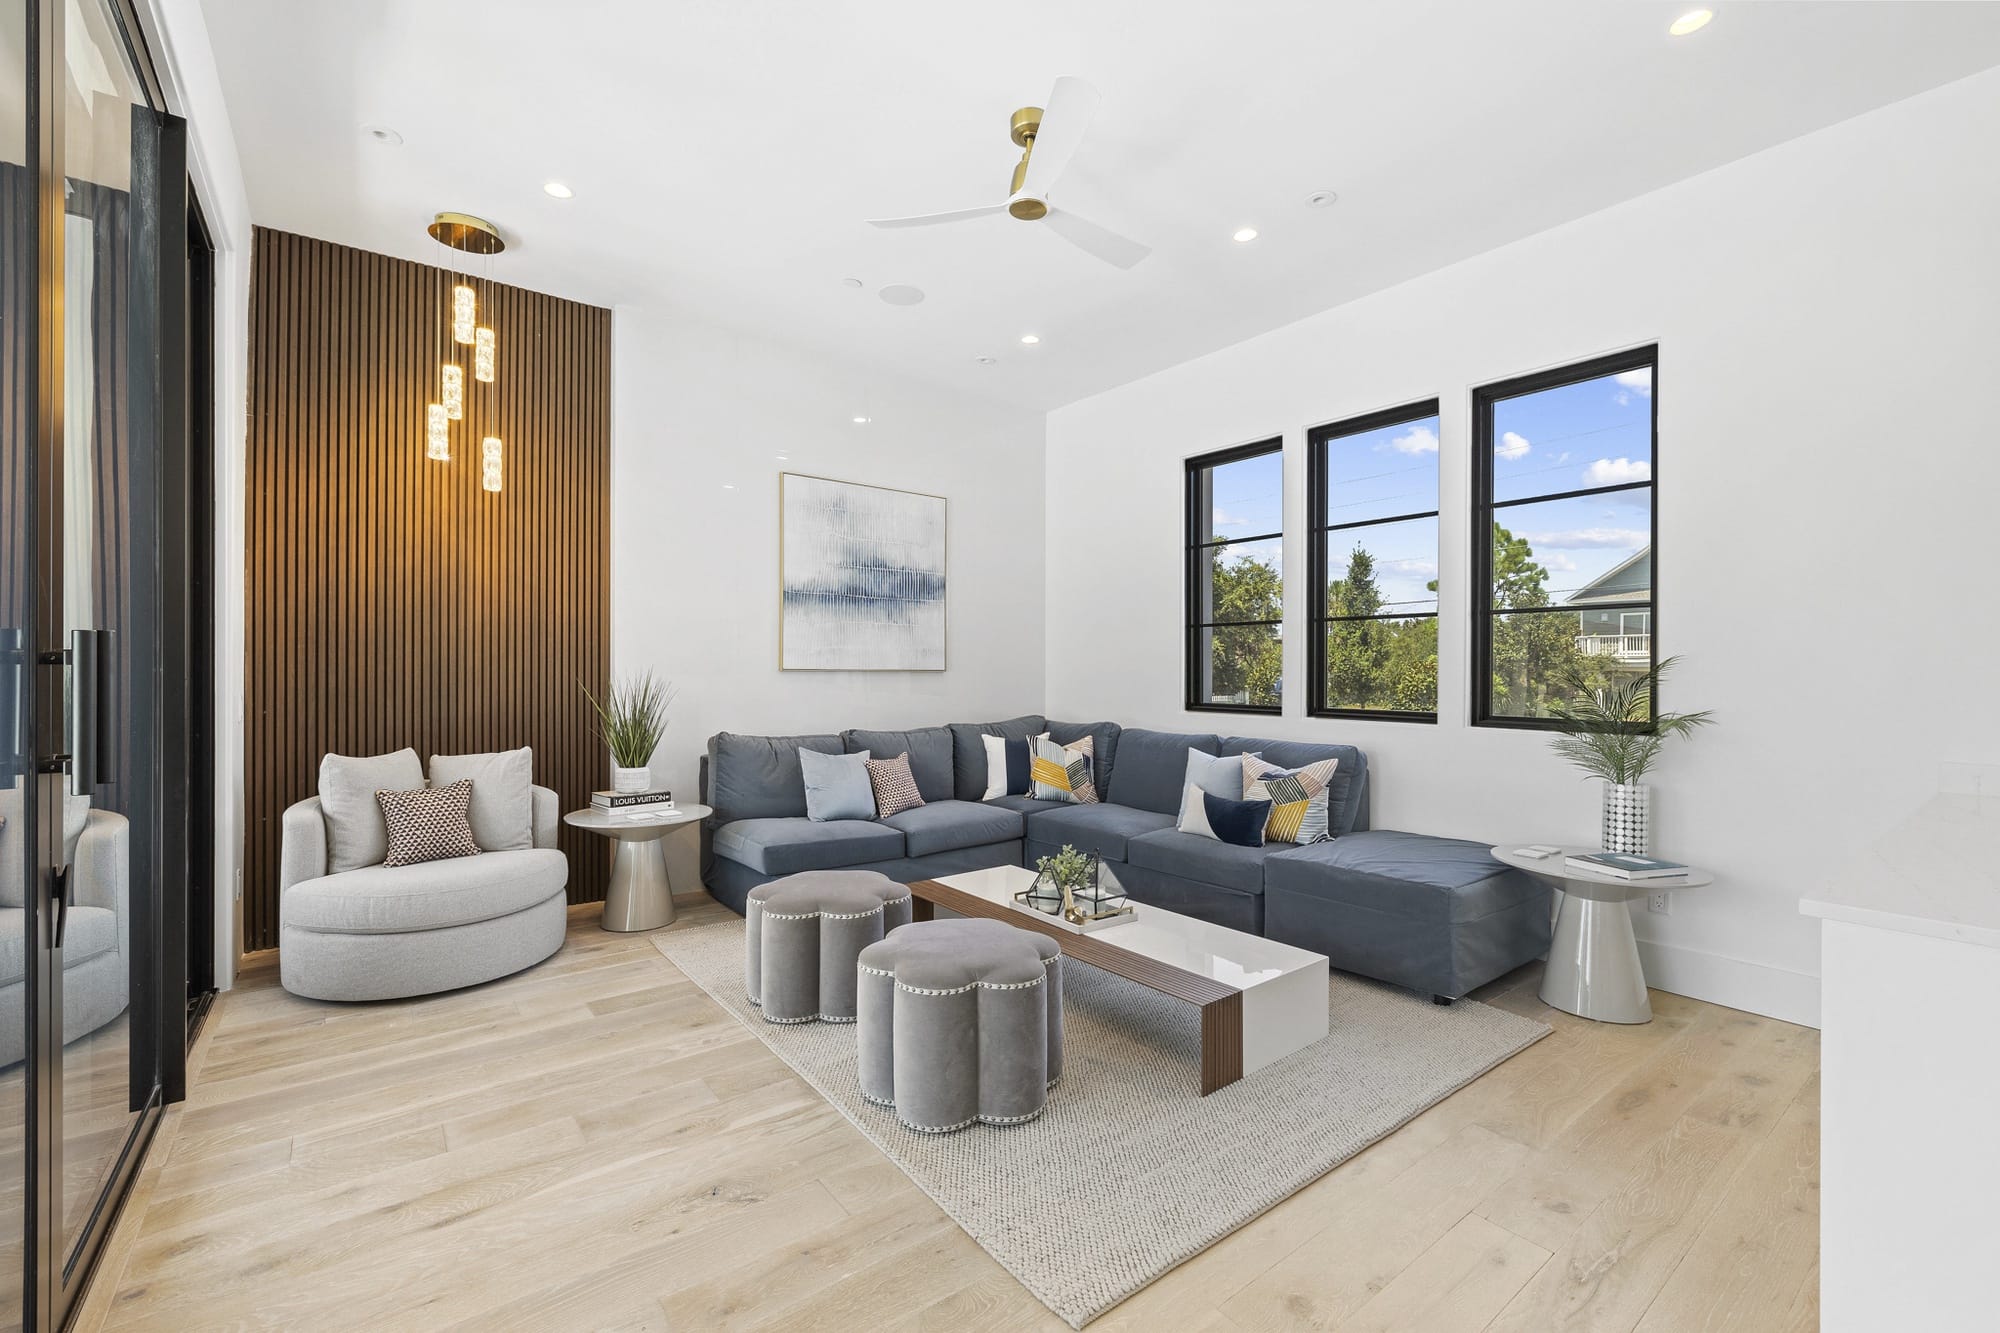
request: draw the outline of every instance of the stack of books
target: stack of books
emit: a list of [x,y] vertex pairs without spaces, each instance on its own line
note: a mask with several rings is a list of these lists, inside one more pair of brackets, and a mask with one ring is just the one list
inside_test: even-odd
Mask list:
[[628,814],[666,812],[675,809],[671,790],[662,789],[648,792],[624,793],[609,791],[597,791],[592,794],[591,801],[593,807],[603,811]]
[[1571,854],[1565,858],[1566,868],[1630,881],[1684,877],[1690,869],[1686,864],[1644,856],[1620,853],[1601,852],[1590,854]]

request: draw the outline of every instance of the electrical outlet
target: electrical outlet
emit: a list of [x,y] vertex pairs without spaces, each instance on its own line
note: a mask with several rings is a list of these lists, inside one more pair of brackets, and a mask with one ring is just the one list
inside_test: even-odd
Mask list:
[[1666,915],[1672,913],[1672,901],[1670,891],[1661,890],[1648,893],[1648,910],[1652,913]]

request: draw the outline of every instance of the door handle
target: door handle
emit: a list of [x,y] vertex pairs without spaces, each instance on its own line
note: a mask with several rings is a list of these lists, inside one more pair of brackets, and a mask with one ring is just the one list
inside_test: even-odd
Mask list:
[[70,655],[73,730],[70,768],[72,792],[89,797],[99,783],[110,780],[105,761],[104,729],[105,672],[108,667],[108,630],[77,630],[72,632]]
[[51,880],[51,898],[56,910],[56,918],[53,947],[59,951],[63,946],[66,934],[67,917],[72,895],[73,869],[69,863],[53,868]]

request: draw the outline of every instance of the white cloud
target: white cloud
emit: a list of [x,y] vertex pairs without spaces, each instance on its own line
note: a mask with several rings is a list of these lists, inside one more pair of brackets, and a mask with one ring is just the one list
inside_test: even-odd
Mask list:
[[1588,528],[1543,533],[1525,534],[1525,538],[1538,553],[1545,548],[1554,550],[1612,548],[1641,548],[1650,542],[1649,533],[1640,530],[1619,528]]
[[1213,514],[1212,525],[1215,528],[1236,527],[1247,526],[1249,522],[1247,518],[1218,508]]
[[1599,459],[1590,464],[1584,475],[1587,484],[1593,486],[1612,485],[1648,481],[1651,477],[1650,463],[1643,460],[1636,461],[1622,457],[1615,459]]
[[1417,425],[1391,441],[1391,445],[1397,452],[1410,455],[1434,454],[1439,452],[1439,437],[1429,426]]
[[[1650,398],[1652,391],[1652,371],[1649,367],[1616,373],[1614,381],[1624,390],[1643,398]],[[1622,404],[1629,401],[1629,396],[1622,394],[1618,396]]]
[[1433,560],[1414,558],[1382,560],[1381,568],[1388,572],[1427,579],[1436,577],[1438,573],[1438,564]]
[[1500,441],[1495,444],[1494,449],[1496,456],[1511,461],[1524,457],[1531,451],[1531,444],[1527,439],[1515,432],[1509,431],[1503,434]]
[[1535,559],[1552,573],[1560,573],[1575,572],[1578,567],[1575,561],[1569,556],[1559,551],[1545,553],[1537,551]]

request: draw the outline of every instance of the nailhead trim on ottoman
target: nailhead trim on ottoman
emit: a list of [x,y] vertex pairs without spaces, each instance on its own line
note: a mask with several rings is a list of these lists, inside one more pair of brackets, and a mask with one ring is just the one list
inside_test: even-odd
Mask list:
[[978,1122],[996,1125],[1022,1124],[1039,1116],[1062,1072],[1061,950],[1054,939],[988,919],[947,919],[903,925],[861,951],[858,963],[858,1043],[860,1090],[866,1100],[894,1108],[901,1124],[924,1133],[951,1132]]
[[752,889],[746,901],[745,992],[768,1022],[786,1024],[819,1021],[847,1023],[856,1021],[857,955],[891,930],[912,920],[910,889],[875,871],[831,870],[801,872]]

